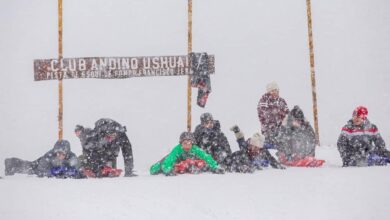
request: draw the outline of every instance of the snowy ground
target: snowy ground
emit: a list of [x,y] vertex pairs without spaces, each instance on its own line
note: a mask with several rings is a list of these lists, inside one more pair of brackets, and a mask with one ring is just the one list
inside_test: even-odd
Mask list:
[[67,180],[40,178],[21,175],[6,177],[0,181],[0,207],[1,219],[55,219],[59,220],[80,219],[127,219],[257,219],[317,219],[346,219],[363,220],[372,219],[381,220],[388,219],[388,210],[390,203],[390,192],[388,188],[390,184],[389,167],[351,168],[341,168],[337,150],[333,147],[322,147],[317,150],[318,157],[326,159],[327,163],[321,168],[289,168],[285,170],[269,169],[252,174],[235,174],[215,175],[211,174],[191,175],[184,175],[175,177],[155,176],[148,175],[146,170],[137,171],[140,175],[134,178]]

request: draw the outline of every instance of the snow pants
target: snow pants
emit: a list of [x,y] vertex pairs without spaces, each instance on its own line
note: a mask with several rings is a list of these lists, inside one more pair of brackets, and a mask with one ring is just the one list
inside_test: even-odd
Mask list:
[[36,173],[36,169],[38,165],[37,162],[34,161],[34,162],[24,160],[17,158],[8,158],[6,159],[5,160],[5,174],[6,176],[13,175],[18,173],[23,174],[29,174],[31,175]]

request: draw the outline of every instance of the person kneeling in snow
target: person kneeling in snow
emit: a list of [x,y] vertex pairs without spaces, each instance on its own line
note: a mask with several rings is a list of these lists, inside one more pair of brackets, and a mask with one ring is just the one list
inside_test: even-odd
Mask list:
[[196,145],[194,145],[194,135],[190,132],[183,132],[180,136],[179,142],[181,143],[174,147],[172,151],[168,155],[158,162],[151,166],[150,171],[151,174],[154,175],[161,173],[168,175],[173,175],[185,173],[195,173],[204,172],[210,170],[214,173],[224,173],[224,170],[220,168],[217,162],[208,154],[203,150]]
[[280,169],[285,169],[270,153],[267,149],[263,147],[264,143],[264,137],[261,133],[256,133],[250,138],[246,142],[245,140],[243,132],[240,131],[239,127],[236,125],[229,129],[234,132],[239,146],[240,150],[233,153],[225,159],[224,164],[226,166],[226,170],[230,172],[251,173],[256,170],[260,170],[264,167],[268,167],[270,164],[273,168]]
[[31,162],[23,160],[16,158],[7,158],[5,161],[5,175],[14,175],[15,173],[30,174],[30,175],[35,174],[41,177],[45,177],[72,178],[79,178],[80,176],[78,169],[79,166],[77,157],[70,149],[70,144],[67,140],[62,140],[56,142],[52,150],[51,150],[36,160]]
[[276,139],[277,141],[277,149],[278,151],[276,155],[278,156],[280,162],[284,165],[290,166],[305,167],[317,167],[321,166],[326,161],[322,160],[315,159],[315,134],[313,129],[309,123],[305,118],[302,110],[298,106],[294,106],[294,107],[289,113],[283,122]]
[[116,177],[121,174],[122,170],[116,168],[117,158],[121,149],[124,160],[125,170],[125,177],[136,176],[133,173],[133,156],[131,144],[126,134],[126,127],[111,119],[103,118],[95,122],[95,129],[90,129],[77,125],[75,131],[77,137],[79,137],[83,150],[83,154],[80,158],[84,175],[88,177]]
[[361,166],[384,165],[390,162],[390,152],[385,148],[385,143],[380,134],[377,127],[367,119],[368,113],[367,107],[359,106],[354,111],[352,117],[342,129],[341,133],[338,139],[337,146],[341,156],[344,167],[351,166]]

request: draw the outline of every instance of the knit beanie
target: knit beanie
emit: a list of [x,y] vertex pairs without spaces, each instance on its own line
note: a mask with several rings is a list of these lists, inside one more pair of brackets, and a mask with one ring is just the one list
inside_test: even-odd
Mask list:
[[76,125],[74,132],[75,131],[76,132],[85,130],[84,129],[84,127],[80,125]]
[[353,115],[353,116],[357,116],[362,118],[365,119],[367,118],[368,114],[368,109],[366,107],[362,106],[359,106],[354,110]]
[[274,81],[270,82],[272,83],[267,84],[266,89],[267,93],[273,90],[279,90],[278,84]]
[[60,140],[56,142],[53,149],[54,149],[54,153],[60,152],[65,153],[69,152],[70,150],[70,145],[69,141],[65,140]]
[[254,134],[253,135],[249,140],[249,144],[257,147],[262,148],[264,143],[264,136],[258,132]]
[[193,144],[195,139],[193,133],[189,132],[182,132],[179,139],[179,141],[180,145],[183,141],[188,140],[192,141]]
[[292,110],[290,112],[291,117],[296,120],[300,121],[304,121],[305,119],[304,113],[303,112],[300,108],[300,107],[296,105],[297,106],[294,106]]
[[205,124],[207,121],[213,121],[213,117],[211,113],[203,113],[200,118],[201,124]]

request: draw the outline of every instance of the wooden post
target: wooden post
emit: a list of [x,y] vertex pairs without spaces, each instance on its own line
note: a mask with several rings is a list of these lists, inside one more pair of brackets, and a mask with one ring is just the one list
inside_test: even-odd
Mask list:
[[[188,76],[187,91],[187,131],[190,132],[191,132],[191,122],[192,118],[191,111],[191,98],[192,94],[191,85],[191,76]],[[192,51],[192,0],[188,0],[188,53],[189,55]]]
[[[63,136],[63,92],[62,77],[61,77],[58,82],[59,107],[58,116],[58,140],[62,140]],[[62,0],[58,0],[58,58],[60,61],[63,57],[62,38]]]
[[307,9],[308,25],[309,48],[310,52],[310,70],[311,76],[312,94],[313,108],[314,124],[316,136],[316,142],[317,146],[320,146],[319,132],[318,119],[317,97],[316,88],[315,72],[314,59],[313,38],[312,29],[311,7],[311,0],[306,0]]

